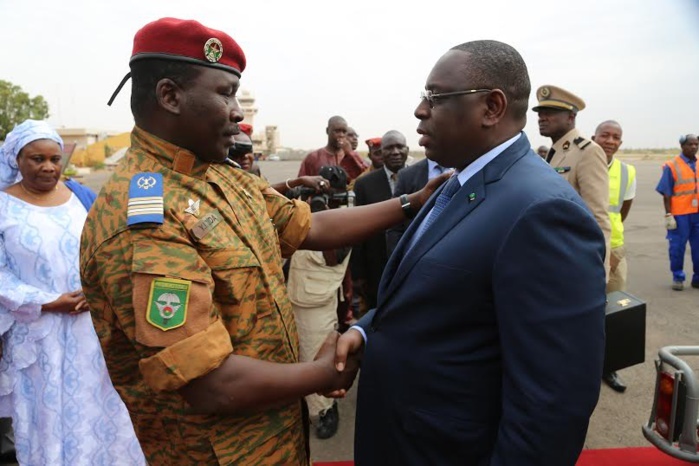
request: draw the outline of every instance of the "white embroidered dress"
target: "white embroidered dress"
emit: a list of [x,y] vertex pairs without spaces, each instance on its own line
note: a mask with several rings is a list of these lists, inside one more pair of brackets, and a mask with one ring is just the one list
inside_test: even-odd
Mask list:
[[125,406],[111,383],[98,339],[88,312],[72,315],[54,312],[41,312],[41,305],[55,300],[63,293],[80,289],[79,262],[80,235],[86,218],[86,210],[74,194],[66,204],[54,207],[35,206],[0,191],[0,332],[4,353],[0,362],[0,417],[12,417],[18,461],[25,465],[143,465],[145,461]]

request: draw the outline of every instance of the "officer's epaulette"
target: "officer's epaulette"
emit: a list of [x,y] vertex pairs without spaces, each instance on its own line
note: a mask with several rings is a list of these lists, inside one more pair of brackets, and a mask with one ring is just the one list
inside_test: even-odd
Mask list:
[[573,141],[581,150],[586,148],[592,141],[586,139],[582,137],[578,137]]
[[136,174],[131,178],[128,195],[129,195],[127,211],[127,224],[129,227],[136,226],[142,226],[142,224],[162,224],[164,220],[163,183],[163,178],[161,173],[149,172],[142,172]]

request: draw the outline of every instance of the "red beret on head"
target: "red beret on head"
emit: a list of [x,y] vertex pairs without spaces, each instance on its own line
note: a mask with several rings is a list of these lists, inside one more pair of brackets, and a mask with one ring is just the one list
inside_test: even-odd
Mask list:
[[378,147],[380,147],[382,138],[378,137],[374,138],[371,138],[366,140],[365,142],[369,148]]
[[135,34],[132,56],[129,63],[146,58],[161,58],[188,62],[194,64],[216,68],[231,72],[240,77],[246,65],[245,55],[234,39],[224,32],[209,28],[194,20],[184,20],[173,18],[162,18],[144,26]]
[[[246,58],[241,48],[232,37],[221,31],[209,28],[194,20],[184,20],[173,18],[162,18],[146,25],[138,31],[134,37],[133,49],[130,64],[142,59],[150,59],[154,58],[180,61],[202,66],[215,68],[230,72],[240,77],[246,66]],[[130,76],[130,72],[122,81],[108,103],[109,106]]]
[[253,128],[251,125],[243,123],[239,123],[238,126],[241,132],[245,134],[250,137],[252,136]]

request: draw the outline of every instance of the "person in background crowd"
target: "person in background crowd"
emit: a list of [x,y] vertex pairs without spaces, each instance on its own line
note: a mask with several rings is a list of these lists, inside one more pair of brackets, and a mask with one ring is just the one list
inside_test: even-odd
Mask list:
[[[285,198],[260,179],[225,162],[244,114],[236,98],[247,59],[234,38],[192,20],[162,18],[144,26],[135,35],[130,63],[131,107],[135,123],[128,152],[102,190],[88,216],[82,237],[80,268],[83,288],[114,384],[128,407],[142,448],[150,465],[288,464],[308,466],[308,429],[301,397],[334,388],[343,393],[349,388],[359,361],[351,360],[349,373],[339,372],[333,367],[337,334],[329,334],[314,361],[299,364],[297,332],[282,273],[282,257],[289,257],[298,247],[324,251],[359,241],[402,220],[406,210],[395,200],[369,206],[312,213],[307,203]],[[418,209],[443,179],[439,179],[409,198],[410,209]]]
[[346,120],[340,116],[333,116],[328,121],[326,130],[327,138],[327,142],[326,146],[310,153],[304,158],[299,169],[298,177],[318,175],[321,167],[334,165],[342,167],[348,175],[348,181],[351,182],[359,176],[368,166],[351,147],[347,137],[348,126]]
[[359,137],[357,133],[353,128],[349,127],[348,126],[347,135],[347,140],[349,141],[350,147],[352,151],[356,151],[357,147],[358,147]]
[[582,200],[567,182],[539,161],[524,133],[530,87],[526,64],[514,48],[496,41],[475,41],[456,46],[441,57],[428,76],[422,100],[414,111],[426,156],[445,167],[455,167],[456,173],[423,207],[386,266],[376,307],[338,340],[336,362],[341,370],[347,354],[361,358],[355,430],[355,462],[362,465],[461,465],[574,466],[583,447],[589,420],[599,395],[604,354],[604,315],[605,303],[604,236]]
[[[628,270],[624,240],[624,222],[628,215],[636,192],[636,172],[635,167],[614,157],[622,143],[622,129],[618,121],[608,120],[599,124],[592,139],[604,150],[608,160],[610,188],[609,213],[611,228],[610,274],[606,289],[607,293],[626,290],[627,274]],[[618,393],[626,391],[626,386],[616,372],[611,372],[603,375],[603,381]]]
[[382,154],[381,153],[381,137],[373,138],[365,140],[368,148],[368,158],[370,162],[370,165],[368,169],[368,172],[376,170],[383,167],[384,163]]
[[[382,170],[377,170],[359,178],[355,184],[356,205],[366,205],[371,204],[389,199],[393,196],[393,192],[399,172],[404,168],[409,149],[404,135],[397,131],[393,130],[388,132],[382,137],[381,148],[384,164]],[[353,249],[351,263],[354,293],[361,295],[367,310],[376,306],[379,283],[388,258],[386,247],[386,239],[385,232],[381,232],[373,237],[357,245]]]
[[656,189],[663,197],[663,204],[665,212],[665,223],[669,245],[669,251],[670,269],[672,273],[672,289],[678,291],[683,290],[686,277],[684,270],[684,259],[687,241],[690,245],[693,268],[691,283],[692,288],[699,288],[699,184],[697,176],[696,156],[699,145],[699,140],[695,134],[688,134],[680,137],[679,142],[682,150],[680,154],[664,164],[662,174]]
[[260,166],[254,160],[252,137],[253,127],[250,125],[241,123],[239,126],[240,132],[234,136],[235,141],[235,145],[230,148],[229,153],[229,158],[239,164],[242,169],[250,173],[261,176]]
[[[252,129],[251,125],[239,123],[240,132],[234,136],[235,144],[229,149],[228,158],[238,164],[240,168],[249,173],[262,177],[260,168],[254,160],[253,153],[253,144],[251,139]],[[300,178],[291,179],[273,184],[272,188],[283,194],[292,189],[298,186],[304,186],[314,189],[318,192],[323,192],[328,190],[329,186],[327,181],[322,176],[305,176]]]
[[607,241],[605,264],[608,276],[609,266],[611,227],[608,213],[609,191],[609,179],[607,159],[603,150],[596,143],[581,136],[576,127],[576,114],[585,108],[585,103],[581,98],[562,88],[550,85],[545,85],[538,88],[536,95],[539,104],[531,110],[537,113],[540,135],[552,138],[552,146],[547,155],[546,161],[565,179],[569,182],[582,198],[594,216]]
[[549,150],[550,149],[546,146],[542,146],[539,146],[537,150],[537,154],[545,160],[547,157]]
[[80,465],[113,464],[145,465],[145,461],[126,408],[110,381],[100,345],[88,312],[89,308],[81,289],[79,270],[79,243],[84,220],[96,196],[89,189],[73,181],[60,182],[63,141],[45,121],[26,120],[11,131],[0,149],[0,281],[0,333],[4,350],[0,366],[0,416],[12,418],[18,463],[28,465]]

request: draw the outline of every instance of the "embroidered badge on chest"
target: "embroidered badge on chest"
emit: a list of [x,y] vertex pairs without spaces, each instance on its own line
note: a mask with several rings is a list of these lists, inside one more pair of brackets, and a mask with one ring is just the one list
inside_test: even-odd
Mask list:
[[188,300],[190,293],[191,281],[168,278],[157,278],[152,281],[151,286],[149,299],[146,312],[146,319],[151,325],[164,331],[172,330],[185,324],[187,315]]

